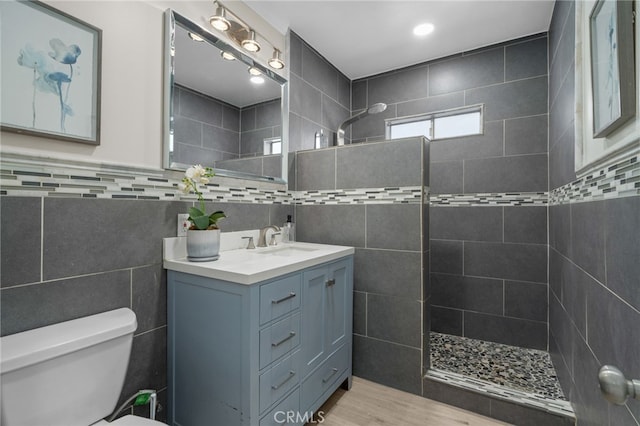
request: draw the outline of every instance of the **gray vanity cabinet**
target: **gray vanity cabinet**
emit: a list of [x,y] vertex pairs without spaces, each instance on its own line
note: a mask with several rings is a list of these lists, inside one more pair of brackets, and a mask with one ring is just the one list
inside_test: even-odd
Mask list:
[[184,426],[216,425],[252,425],[261,426],[282,424],[287,418],[294,421],[284,424],[303,424],[311,419],[311,412],[317,410],[342,383],[351,384],[353,260],[351,255],[339,259],[251,285],[241,284],[180,272],[168,270],[168,424]]
[[304,377],[301,398],[302,411],[315,411],[327,397],[321,398],[328,388],[335,390],[331,385],[342,377],[345,370],[351,366],[352,294],[352,265],[347,259],[311,269],[303,273],[303,304],[305,308],[302,315],[302,327],[304,343],[302,350],[303,365],[302,372]]

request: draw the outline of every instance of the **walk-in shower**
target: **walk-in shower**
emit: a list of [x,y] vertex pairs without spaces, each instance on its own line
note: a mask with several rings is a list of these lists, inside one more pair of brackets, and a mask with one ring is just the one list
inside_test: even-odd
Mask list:
[[369,115],[376,114],[385,111],[388,106],[384,103],[375,103],[365,110],[349,118],[341,123],[337,131],[337,145],[340,146],[344,145],[345,141],[345,136],[346,128],[350,125],[359,120]]

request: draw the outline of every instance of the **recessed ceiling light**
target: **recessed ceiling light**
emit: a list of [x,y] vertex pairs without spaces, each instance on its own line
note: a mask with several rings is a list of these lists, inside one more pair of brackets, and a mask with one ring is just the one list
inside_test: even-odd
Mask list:
[[253,76],[258,76],[262,74],[262,73],[259,69],[254,67],[249,67],[248,70],[249,74]]
[[250,79],[251,82],[255,84],[263,84],[265,81],[263,77],[259,76],[252,76]]
[[416,26],[413,30],[413,34],[417,36],[424,36],[429,34],[433,32],[435,28],[433,24],[429,23],[424,23]]

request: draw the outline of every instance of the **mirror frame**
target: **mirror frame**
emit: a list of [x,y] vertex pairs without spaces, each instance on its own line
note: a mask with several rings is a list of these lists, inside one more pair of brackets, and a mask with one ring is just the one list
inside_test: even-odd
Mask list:
[[215,168],[215,175],[242,179],[287,184],[288,172],[289,106],[289,85],[287,80],[267,67],[248,56],[234,46],[227,43],[190,19],[170,8],[165,11],[164,37],[163,110],[163,169],[183,171],[190,166],[171,162],[170,155],[170,148],[173,144],[174,123],[173,118],[173,103],[175,76],[175,37],[176,25],[180,25],[188,31],[197,34],[210,44],[221,50],[226,50],[234,52],[237,59],[249,66],[256,67],[267,77],[278,83],[281,87],[281,107],[282,123],[281,136],[282,140],[281,177],[262,176],[255,174]]

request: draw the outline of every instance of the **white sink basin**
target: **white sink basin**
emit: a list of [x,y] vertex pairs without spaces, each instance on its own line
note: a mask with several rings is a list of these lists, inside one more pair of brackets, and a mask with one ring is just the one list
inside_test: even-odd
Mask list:
[[254,253],[267,256],[271,255],[276,256],[294,256],[301,253],[317,251],[319,249],[314,247],[291,245],[285,245],[283,246],[276,246],[276,247],[259,250]]
[[[165,238],[165,251],[164,268],[171,270],[243,284],[253,284],[353,254],[355,250],[351,247],[297,242],[288,244],[283,244],[273,247],[250,249],[238,249],[221,251],[219,260],[207,262],[189,262],[186,258],[186,238]],[[177,258],[167,258],[167,245],[173,245],[171,252]]]

